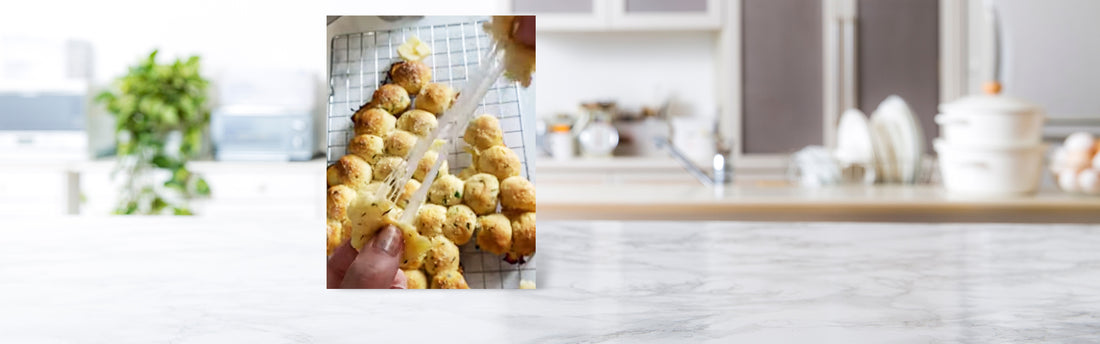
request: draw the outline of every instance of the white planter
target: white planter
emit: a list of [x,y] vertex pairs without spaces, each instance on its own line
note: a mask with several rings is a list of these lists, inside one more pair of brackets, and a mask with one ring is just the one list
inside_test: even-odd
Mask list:
[[1041,175],[1045,145],[1035,145],[1008,147],[966,146],[947,142],[941,139],[936,139],[933,145],[939,156],[941,173],[944,186],[951,193],[982,195],[1009,195],[1030,194],[1037,191]]

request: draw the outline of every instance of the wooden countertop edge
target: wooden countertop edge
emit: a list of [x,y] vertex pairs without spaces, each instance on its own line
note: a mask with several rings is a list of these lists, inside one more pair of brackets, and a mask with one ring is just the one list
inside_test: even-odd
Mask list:
[[1096,206],[1056,204],[1021,204],[911,203],[853,204],[849,203],[815,204],[793,202],[789,204],[767,203],[760,204],[692,203],[640,204],[608,204],[586,203],[553,204],[539,203],[538,208],[539,220],[643,220],[758,221],[829,221],[852,222],[937,222],[1074,223],[1100,223],[1100,207]]

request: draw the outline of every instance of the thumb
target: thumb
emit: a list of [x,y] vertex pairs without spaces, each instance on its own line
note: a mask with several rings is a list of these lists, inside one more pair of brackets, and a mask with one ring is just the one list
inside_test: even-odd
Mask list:
[[341,286],[343,288],[370,288],[377,289],[390,287],[393,283],[400,264],[400,258],[403,254],[404,244],[401,231],[394,226],[388,225],[381,229],[369,240],[349,267]]

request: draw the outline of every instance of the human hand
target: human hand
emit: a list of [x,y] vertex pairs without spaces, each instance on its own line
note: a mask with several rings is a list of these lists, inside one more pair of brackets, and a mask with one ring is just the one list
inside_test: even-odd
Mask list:
[[534,50],[536,43],[536,36],[535,31],[536,25],[535,20],[536,16],[516,16],[516,30],[513,35],[515,40],[519,43],[528,46]]
[[327,263],[327,285],[328,289],[343,288],[372,289],[405,289],[407,285],[406,278],[399,268],[400,262],[404,248],[402,232],[394,226],[388,225],[379,230],[363,247],[362,252],[358,252],[351,246],[350,241],[346,241],[334,251]]

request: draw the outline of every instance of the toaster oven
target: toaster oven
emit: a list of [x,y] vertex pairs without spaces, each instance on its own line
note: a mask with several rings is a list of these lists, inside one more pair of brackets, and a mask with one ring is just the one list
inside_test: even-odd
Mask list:
[[211,116],[211,128],[215,159],[225,161],[301,161],[310,160],[314,154],[313,114],[305,110],[289,110],[277,107],[241,106],[227,106],[214,109]]

